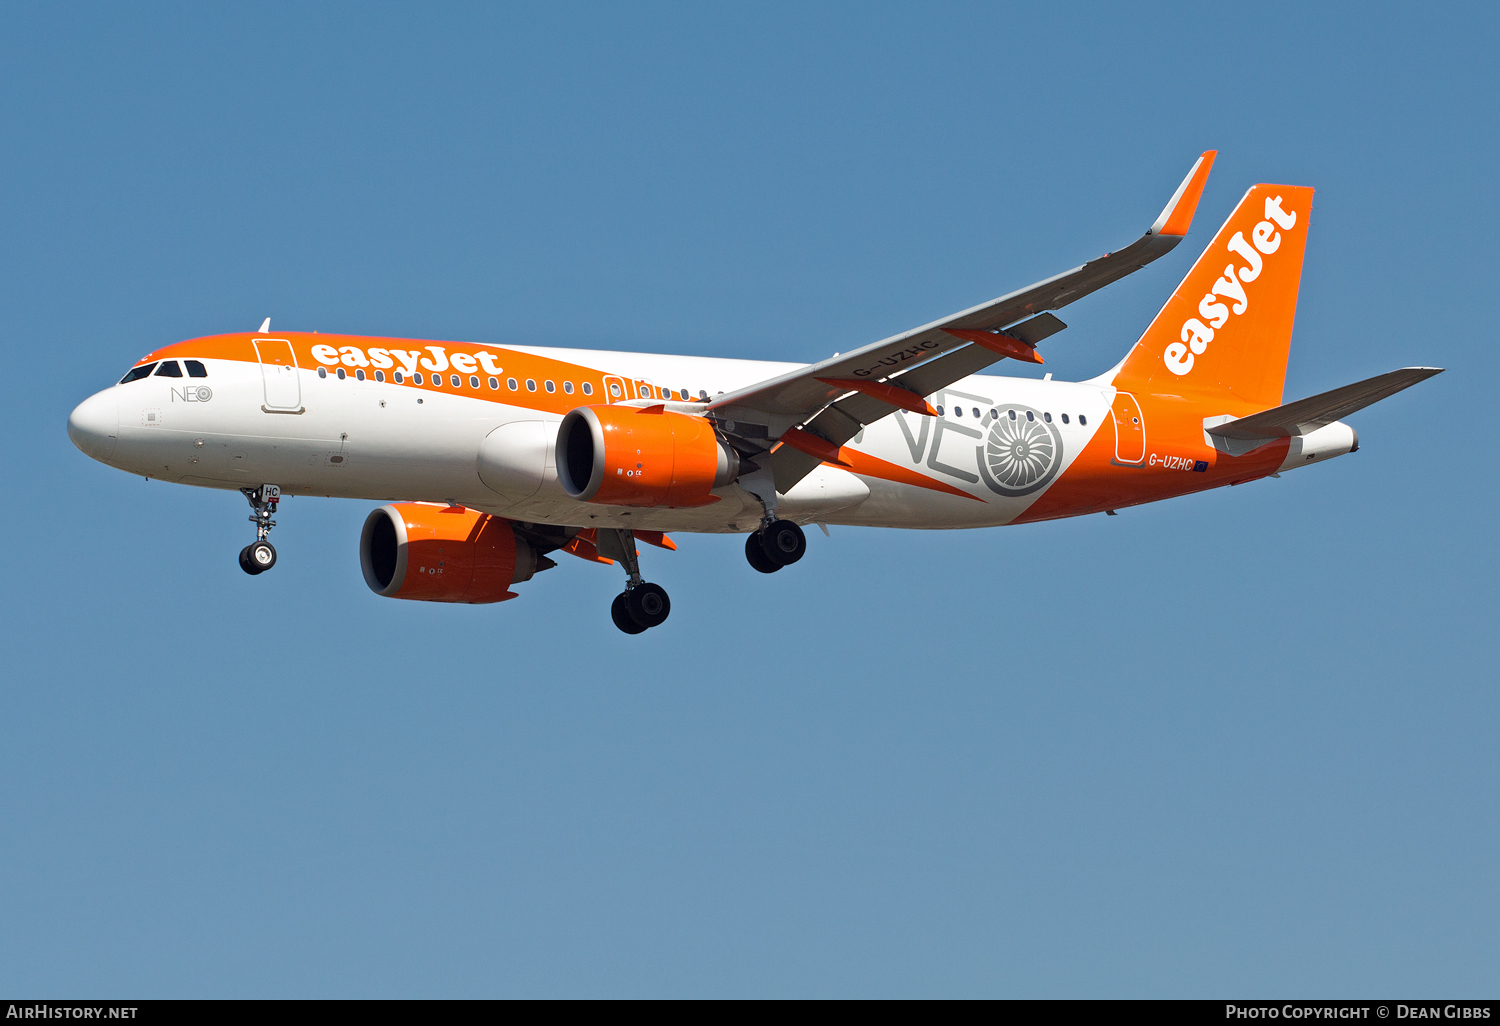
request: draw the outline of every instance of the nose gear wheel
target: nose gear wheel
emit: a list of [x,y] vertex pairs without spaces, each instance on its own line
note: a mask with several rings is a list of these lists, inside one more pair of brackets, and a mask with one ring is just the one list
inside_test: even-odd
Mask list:
[[268,542],[260,541],[245,547],[241,552],[239,558],[240,566],[247,574],[257,575],[270,569],[275,565],[277,557],[274,547]]

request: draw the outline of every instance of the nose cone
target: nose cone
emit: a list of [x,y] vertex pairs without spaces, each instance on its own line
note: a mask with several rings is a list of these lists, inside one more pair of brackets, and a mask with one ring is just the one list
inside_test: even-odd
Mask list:
[[72,412],[68,420],[68,433],[75,446],[87,455],[101,462],[107,462],[114,451],[118,434],[118,405],[116,396],[111,389],[96,394],[87,399]]

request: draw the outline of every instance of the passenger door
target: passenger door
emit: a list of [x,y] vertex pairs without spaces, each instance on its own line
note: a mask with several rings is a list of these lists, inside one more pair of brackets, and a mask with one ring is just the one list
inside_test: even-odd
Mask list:
[[1112,407],[1112,413],[1115,424],[1116,442],[1115,461],[1124,464],[1140,464],[1145,460],[1146,438],[1143,414],[1134,396],[1130,393],[1121,391],[1116,394]]
[[294,353],[288,340],[254,339],[253,343],[262,369],[265,401],[262,409],[269,413],[301,413],[305,410],[301,403],[299,374]]

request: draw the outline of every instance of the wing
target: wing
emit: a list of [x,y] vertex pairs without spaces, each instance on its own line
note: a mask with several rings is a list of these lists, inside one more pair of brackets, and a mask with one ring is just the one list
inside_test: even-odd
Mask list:
[[[1006,357],[1041,363],[1033,348],[1038,342],[1066,326],[1047,311],[1059,309],[1133,272],[1171,251],[1186,234],[1217,151],[1202,154],[1147,233],[1127,247],[1012,293],[861,348],[715,398],[707,407],[728,433],[751,450],[768,451],[795,427],[836,447],[851,439],[860,428],[901,408],[920,410],[921,398]],[[821,462],[819,443],[792,436],[770,458],[777,490],[785,492]]]

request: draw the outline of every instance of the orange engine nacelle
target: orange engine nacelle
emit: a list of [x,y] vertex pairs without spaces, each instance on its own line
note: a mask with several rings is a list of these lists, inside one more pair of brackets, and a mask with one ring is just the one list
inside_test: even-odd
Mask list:
[[733,482],[739,470],[739,455],[718,437],[711,422],[707,418],[666,411],[662,406],[644,408],[609,405],[576,408],[567,414],[558,431],[556,461],[559,482],[570,498],[608,505],[639,507],[698,507],[717,501],[710,490]]
[[508,520],[472,510],[419,503],[397,503],[375,509],[366,520],[360,543],[360,560],[366,582],[376,594],[393,598],[442,602],[491,603],[516,597],[508,586],[531,579],[537,567],[537,554],[525,541],[516,537]]

